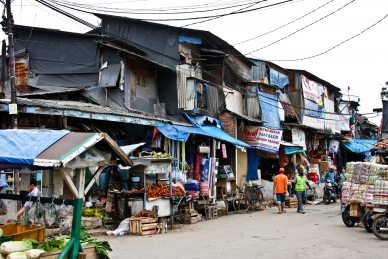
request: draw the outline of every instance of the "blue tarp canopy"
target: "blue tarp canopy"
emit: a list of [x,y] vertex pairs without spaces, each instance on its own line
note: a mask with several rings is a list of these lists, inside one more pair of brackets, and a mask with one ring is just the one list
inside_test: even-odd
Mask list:
[[0,130],[0,146],[2,147],[0,150],[0,163],[12,164],[29,165],[33,165],[34,159],[40,154],[53,144],[63,137],[69,133],[69,131],[60,131],[38,130],[22,130]]
[[302,153],[306,158],[306,155],[302,147],[294,147],[286,146],[284,147],[285,151],[285,154],[289,155],[291,154]]
[[264,122],[264,126],[272,129],[279,129],[281,128],[280,123],[280,119],[278,107],[278,100],[279,92],[274,95],[263,92],[262,93],[257,85],[258,100],[259,99],[261,110],[262,108],[262,120],[266,122]]
[[162,134],[168,138],[175,140],[186,142],[190,134],[197,134],[228,142],[235,145],[235,146],[249,148],[250,146],[244,142],[241,141],[232,137],[220,129],[216,127],[212,126],[191,127],[166,124],[162,126],[157,126],[157,128]]
[[377,140],[363,139],[353,139],[352,141],[348,142],[343,142],[343,144],[346,148],[352,152],[357,153],[364,153],[369,152],[372,147],[377,143]]

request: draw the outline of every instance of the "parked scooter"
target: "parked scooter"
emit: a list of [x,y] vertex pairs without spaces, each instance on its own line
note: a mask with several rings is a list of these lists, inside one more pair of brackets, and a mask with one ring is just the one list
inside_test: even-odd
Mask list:
[[335,189],[334,182],[332,182],[327,180],[326,179],[325,184],[323,191],[323,203],[327,205],[329,204],[331,200],[334,202],[338,201],[337,200],[337,194]]
[[376,214],[380,214],[382,213],[381,209],[373,208],[372,206],[360,207],[361,211],[360,215],[362,216],[360,217],[354,217],[350,216],[350,204],[344,202],[341,206],[341,211],[343,223],[348,227],[352,227],[357,223],[363,222],[365,230],[370,233],[374,232],[373,231],[372,226],[374,219],[376,216]]

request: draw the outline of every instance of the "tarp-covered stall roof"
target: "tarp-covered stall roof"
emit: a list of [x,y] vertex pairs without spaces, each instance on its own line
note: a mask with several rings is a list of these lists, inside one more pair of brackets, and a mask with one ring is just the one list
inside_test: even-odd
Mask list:
[[32,165],[35,158],[36,157],[56,142],[62,138],[70,132],[68,131],[53,131],[43,130],[45,131],[37,130],[0,130],[0,146],[2,147],[0,150],[0,163],[9,164]]
[[132,165],[132,162],[121,148],[105,133],[76,133],[72,132],[67,135],[55,143],[34,159],[34,165],[41,166],[48,166],[55,167],[63,165],[70,161],[80,154],[98,143],[99,147],[102,143],[101,142],[106,142],[105,149],[113,150],[112,159],[116,158],[120,160],[129,165]]
[[249,148],[250,146],[244,142],[241,141],[232,137],[220,129],[216,127],[211,126],[191,127],[172,125],[166,124],[168,125],[158,126],[157,128],[163,135],[171,139],[186,142],[190,134],[196,134],[205,136],[209,137],[228,142],[235,145],[235,146],[240,147]]
[[62,166],[66,163],[78,156],[88,149],[97,144],[100,150],[111,152],[113,159],[118,159],[127,164],[132,165],[132,161],[108,135],[104,133],[78,133],[66,131],[42,130],[0,130],[0,143],[2,147],[0,151],[0,164],[7,164],[42,167],[50,168]]
[[289,155],[298,153],[302,153],[306,158],[306,155],[303,149],[303,147],[297,145],[289,142],[283,141],[281,141],[280,144],[281,147],[284,147],[285,153],[285,154]]
[[343,142],[344,147],[348,149],[350,151],[356,153],[362,153],[369,152],[377,142],[377,140],[363,139],[353,139],[352,141],[348,142]]

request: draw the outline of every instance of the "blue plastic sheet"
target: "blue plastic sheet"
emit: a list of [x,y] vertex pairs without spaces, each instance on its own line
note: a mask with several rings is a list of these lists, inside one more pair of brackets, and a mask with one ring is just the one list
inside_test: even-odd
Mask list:
[[288,86],[289,85],[289,81],[288,76],[285,75],[273,69],[270,69],[270,84],[273,85],[277,86],[280,88],[284,88]]
[[0,163],[14,164],[27,165],[33,165],[34,158],[35,158],[53,144],[63,137],[69,133],[69,131],[31,130],[0,130],[0,146],[2,147],[0,151]]
[[180,35],[179,38],[179,42],[187,42],[193,44],[202,44],[202,40],[201,38],[191,37],[193,36]]
[[311,117],[320,118],[320,114],[321,114],[319,107],[317,103],[308,99],[304,99],[305,103],[305,107],[304,114]]
[[244,147],[247,148],[251,146],[237,139],[232,137],[220,129],[213,126],[192,127],[173,125],[167,124],[162,126],[158,126],[157,128],[162,134],[168,138],[175,140],[186,142],[190,134],[197,134],[225,141],[240,147]]
[[273,95],[264,92],[260,92],[258,87],[257,86],[258,96],[259,100],[262,111],[262,120],[265,121],[264,126],[273,129],[280,129],[280,118],[278,108],[278,98],[279,94]]
[[260,161],[260,155],[259,157],[256,153],[256,149],[252,148],[249,148],[248,151],[248,170],[246,180],[252,181],[253,180],[259,180],[259,177],[257,171],[258,165]]
[[348,142],[343,142],[343,144],[346,148],[352,152],[357,153],[363,153],[370,152],[370,150],[377,142],[377,140],[363,139],[353,139],[352,141]]

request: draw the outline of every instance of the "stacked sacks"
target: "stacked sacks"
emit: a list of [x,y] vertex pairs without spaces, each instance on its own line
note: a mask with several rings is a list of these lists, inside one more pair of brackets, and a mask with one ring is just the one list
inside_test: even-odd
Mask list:
[[341,198],[343,203],[348,203],[350,200],[351,194],[350,196],[351,190],[351,183],[349,182],[344,182],[342,188],[342,193]]
[[374,189],[374,185],[368,185],[367,190],[365,196],[365,200],[364,198],[365,203],[372,203],[373,201]]
[[191,195],[193,199],[197,199],[199,198],[199,194],[200,186],[198,182],[198,181],[190,179],[189,178],[186,184],[184,184],[185,191],[187,196]]
[[346,180],[347,182],[351,182],[352,179],[353,169],[355,163],[353,162],[348,162],[346,165],[346,176],[345,174]]
[[353,166],[352,182],[351,189],[351,201],[359,202],[364,203],[364,201],[368,188],[368,179],[369,175],[370,163],[366,163],[356,162]]

